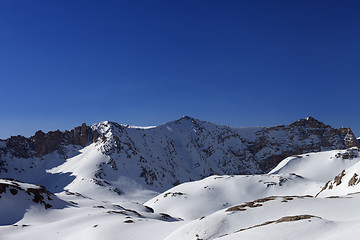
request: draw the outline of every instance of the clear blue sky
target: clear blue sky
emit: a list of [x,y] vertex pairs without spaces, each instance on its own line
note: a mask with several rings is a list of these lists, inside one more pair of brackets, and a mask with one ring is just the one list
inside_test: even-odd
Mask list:
[[0,1],[0,139],[19,134],[28,136],[40,129],[45,131],[70,129],[84,122],[90,124],[105,120],[136,125],[156,125],[188,115],[204,120],[234,126],[269,126],[289,123],[310,115],[334,127],[349,126],[360,136],[359,86],[360,66],[360,1],[255,1],[200,1],[194,0],[132,1],[39,1]]

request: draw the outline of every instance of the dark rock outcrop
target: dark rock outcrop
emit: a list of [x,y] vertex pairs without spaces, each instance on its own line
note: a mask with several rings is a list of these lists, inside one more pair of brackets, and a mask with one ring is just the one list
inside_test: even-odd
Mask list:
[[93,131],[90,127],[83,123],[82,126],[76,127],[69,131],[61,132],[60,130],[52,131],[45,133],[40,130],[36,132],[34,136],[28,138],[21,136],[13,136],[6,140],[6,149],[1,149],[2,151],[11,152],[12,155],[19,158],[27,158],[37,156],[42,156],[53,152],[57,150],[60,150],[62,146],[71,144],[74,145],[78,145],[84,147],[88,144],[95,141],[99,137],[99,133]]
[[29,195],[31,200],[35,203],[43,204],[46,210],[47,209],[52,207],[52,205],[48,203],[53,200],[54,197],[55,199],[55,195],[47,190],[44,186],[38,185],[37,186],[33,185],[32,184],[33,187],[24,188],[19,185],[23,183],[13,179],[0,179],[0,197],[1,199],[1,195],[7,192],[7,190],[14,196],[18,194],[18,192],[24,192],[28,195]]
[[[264,161],[260,164],[262,169],[266,172],[273,168],[281,161],[287,157],[294,155],[297,155],[310,152],[316,152],[334,149],[344,149],[359,146],[359,142],[350,128],[344,128],[336,129],[317,120],[312,117],[307,117],[309,118],[299,120],[287,126],[281,125],[282,126],[271,127],[264,131],[268,135],[276,131],[283,131],[288,133],[289,137],[288,148],[281,153],[269,156],[266,161]],[[274,141],[267,136],[258,140],[253,144],[255,145],[254,152],[255,154],[267,146],[271,148],[276,148],[278,144],[278,141]]]

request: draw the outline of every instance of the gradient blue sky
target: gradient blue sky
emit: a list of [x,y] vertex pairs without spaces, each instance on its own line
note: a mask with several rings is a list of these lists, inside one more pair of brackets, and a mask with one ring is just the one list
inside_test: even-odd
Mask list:
[[28,136],[40,129],[45,131],[70,129],[84,122],[90,124],[105,120],[136,125],[157,125],[188,115],[204,120],[234,126],[269,126],[289,123],[310,115],[334,127],[349,126],[360,136],[359,86],[360,66],[360,1],[221,1],[170,1],[47,1],[12,0],[0,2],[0,139],[19,134]]

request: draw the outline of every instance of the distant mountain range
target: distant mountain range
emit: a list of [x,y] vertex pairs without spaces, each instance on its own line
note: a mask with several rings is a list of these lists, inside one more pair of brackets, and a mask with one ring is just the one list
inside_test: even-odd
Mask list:
[[[211,123],[186,116],[177,120],[155,127],[137,127],[105,121],[89,126],[84,124],[69,131],[62,132],[58,130],[46,133],[39,131],[29,138],[16,136],[0,141],[0,176],[9,177],[44,185],[53,190],[59,179],[53,180],[51,174],[45,171],[49,166],[54,167],[60,166],[66,160],[74,157],[81,158],[84,154],[81,149],[87,148],[87,154],[100,155],[102,160],[89,161],[82,161],[85,166],[90,167],[95,171],[82,176],[97,184],[110,187],[119,193],[124,191],[109,183],[117,181],[120,176],[134,181],[141,186],[160,191],[184,182],[201,179],[214,174],[256,174],[267,173],[282,160],[290,156],[310,152],[316,152],[337,149],[344,149],[359,145],[358,141],[350,128],[344,128],[336,129],[311,117],[299,120],[291,124],[272,127],[257,127],[237,128]],[[62,170],[76,175],[76,169],[68,166]],[[31,173],[36,173],[34,178]]]

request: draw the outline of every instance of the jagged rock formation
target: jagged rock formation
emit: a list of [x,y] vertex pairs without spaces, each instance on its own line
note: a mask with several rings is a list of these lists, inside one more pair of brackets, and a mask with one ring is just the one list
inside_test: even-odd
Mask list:
[[309,118],[299,120],[291,124],[290,123],[290,127],[296,127],[300,128],[305,129],[307,135],[316,135],[320,137],[322,147],[330,147],[334,144],[333,137],[337,135],[343,137],[345,147],[348,148],[355,146],[358,146],[358,141],[353,133],[350,128],[345,128],[343,127],[339,129],[335,129],[330,126],[323,123],[311,117],[307,117]]
[[28,158],[38,156],[42,156],[53,152],[57,150],[61,149],[61,146],[68,145],[79,145],[85,147],[89,143],[96,140],[98,136],[96,130],[95,132],[83,122],[82,126],[77,127],[69,131],[62,132],[59,130],[46,133],[40,130],[36,132],[34,136],[27,138],[19,135],[17,136],[13,136],[6,140],[6,148],[0,149],[3,151],[10,152],[13,156],[21,158]]
[[66,159],[66,146],[73,145],[83,147],[93,143],[102,154],[106,155],[108,160],[97,165],[97,170],[94,176],[94,181],[100,184],[106,184],[117,176],[127,176],[133,178],[139,178],[144,184],[160,189],[168,188],[179,183],[203,178],[213,174],[249,174],[266,173],[287,157],[308,152],[315,152],[334,149],[343,149],[359,145],[357,140],[350,128],[335,129],[311,117],[297,121],[289,125],[283,125],[274,127],[236,128],[206,122],[186,116],[180,119],[157,127],[147,128],[135,127],[109,122],[102,122],[89,127],[85,124],[72,130],[63,132],[59,131],[45,133],[38,131],[33,137],[27,138],[20,136],[8,138],[5,147],[0,148],[0,176],[7,172],[11,172],[8,166],[8,158],[39,158],[55,151]]

